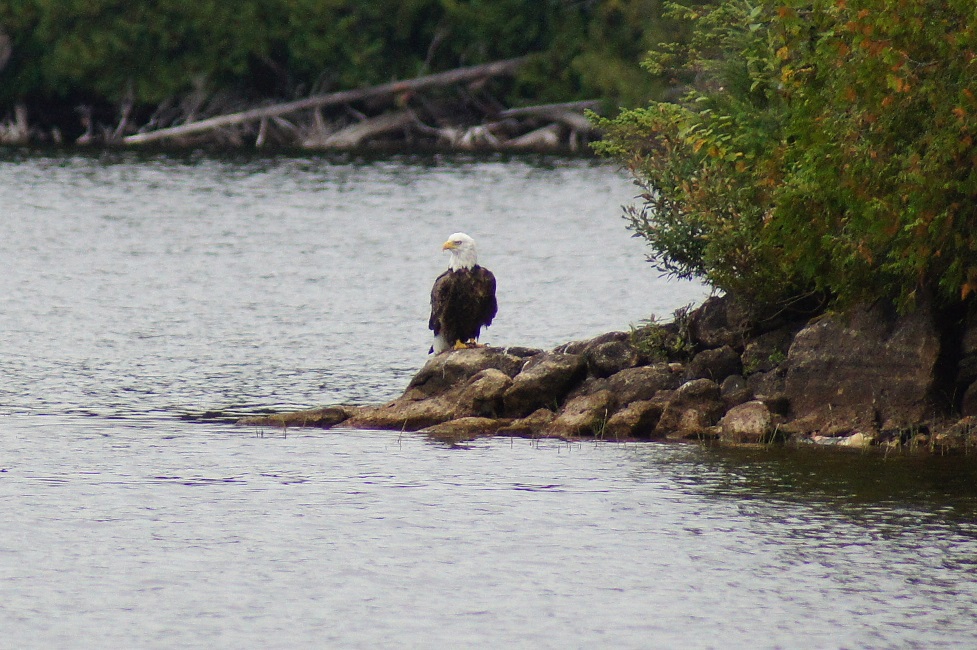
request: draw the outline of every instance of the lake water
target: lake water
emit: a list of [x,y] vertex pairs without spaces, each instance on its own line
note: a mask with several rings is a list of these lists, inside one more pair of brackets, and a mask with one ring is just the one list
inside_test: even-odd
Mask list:
[[376,403],[397,395],[426,359],[429,286],[448,261],[439,246],[455,230],[467,231],[479,242],[481,262],[498,276],[500,313],[482,339],[492,344],[549,347],[659,317],[707,295],[701,286],[663,281],[643,260],[643,245],[625,230],[619,206],[637,192],[619,171],[593,161],[546,158],[358,158],[36,153],[0,151],[0,509],[0,647],[537,647],[694,648],[975,647],[977,641],[977,468],[968,459],[893,457],[808,450],[735,451],[660,444],[565,443],[505,438],[448,448],[416,434],[334,430],[265,430],[232,425],[236,415],[337,403]]

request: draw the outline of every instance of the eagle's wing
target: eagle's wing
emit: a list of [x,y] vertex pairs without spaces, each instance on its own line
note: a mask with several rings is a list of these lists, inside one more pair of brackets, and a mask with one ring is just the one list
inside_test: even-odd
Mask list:
[[450,280],[451,271],[446,271],[437,277],[431,291],[431,313],[429,319],[429,329],[433,330],[435,336],[439,335],[441,330],[441,323],[446,306],[446,285]]
[[489,270],[482,267],[477,267],[478,271],[478,280],[477,284],[478,290],[479,320],[479,324],[484,327],[490,326],[497,312],[498,308],[496,294],[496,280],[493,274]]

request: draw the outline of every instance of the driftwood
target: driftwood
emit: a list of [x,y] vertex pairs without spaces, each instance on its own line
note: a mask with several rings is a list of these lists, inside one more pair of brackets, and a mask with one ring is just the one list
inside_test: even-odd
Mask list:
[[[224,91],[209,95],[201,87],[182,98],[168,98],[151,113],[129,100],[122,103],[110,124],[99,118],[108,111],[91,106],[75,107],[83,132],[70,138],[76,145],[138,145],[155,142],[235,148],[249,146],[347,150],[356,148],[484,151],[527,150],[558,152],[585,150],[587,143],[600,136],[583,111],[600,107],[601,101],[581,101],[508,108],[492,95],[491,78],[513,74],[526,59],[513,59],[364,88],[318,95],[301,100],[250,108],[240,97]],[[34,142],[62,142],[60,127],[39,123],[28,126],[26,108],[20,106],[0,119],[0,143],[25,145]]]
[[412,124],[417,119],[412,111],[406,110],[383,114],[377,117],[356,123],[324,138],[320,146],[327,148],[348,149],[360,147],[366,140],[395,131],[400,131]]
[[554,124],[550,124],[508,141],[506,144],[508,148],[521,149],[549,149],[557,147],[560,139],[559,126]]
[[26,107],[22,104],[16,104],[14,111],[14,115],[13,119],[0,123],[0,144],[6,144],[21,145],[26,144],[30,141],[31,131],[28,124],[27,111]]
[[173,127],[126,136],[120,141],[124,144],[143,144],[173,138],[197,134],[211,130],[274,118],[290,113],[359,101],[378,97],[410,92],[432,87],[475,81],[492,77],[512,74],[525,62],[525,58],[517,58],[480,65],[455,69],[450,71],[364,88],[312,96],[308,98],[206,119]]
[[500,119],[532,117],[549,118],[570,113],[578,116],[580,111],[597,109],[601,102],[597,100],[585,100],[581,101],[558,103],[512,108],[500,112],[496,117]]

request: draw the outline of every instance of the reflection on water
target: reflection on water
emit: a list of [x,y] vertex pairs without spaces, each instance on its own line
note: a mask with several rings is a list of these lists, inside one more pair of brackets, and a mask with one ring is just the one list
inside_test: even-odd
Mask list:
[[687,647],[973,647],[977,642],[977,468],[967,459],[869,455],[812,449],[719,450],[699,447],[494,439],[447,448],[417,436],[386,432],[253,429],[180,420],[186,412],[242,412],[344,401],[378,401],[398,393],[427,356],[427,291],[444,263],[439,242],[456,229],[477,235],[485,263],[499,276],[501,311],[488,340],[545,347],[607,331],[699,299],[702,287],[665,283],[651,274],[616,214],[633,189],[615,170],[584,160],[247,158],[118,154],[85,156],[1,154],[0,323],[0,628],[9,647]]

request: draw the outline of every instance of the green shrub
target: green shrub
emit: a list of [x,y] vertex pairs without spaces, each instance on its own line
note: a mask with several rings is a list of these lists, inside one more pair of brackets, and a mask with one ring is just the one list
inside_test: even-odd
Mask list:
[[977,13],[969,0],[786,0],[755,3],[733,0],[694,10],[674,7],[674,17],[690,23],[693,37],[680,45],[657,48],[645,62],[651,73],[690,84],[681,103],[656,103],[601,122],[609,134],[598,150],[625,162],[644,189],[642,206],[628,211],[630,226],[650,243],[658,269],[682,277],[700,277],[719,289],[773,301],[816,290],[842,303],[885,296],[907,309],[928,295],[952,304],[977,291],[977,156],[973,141],[977,123]]

